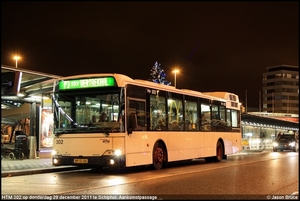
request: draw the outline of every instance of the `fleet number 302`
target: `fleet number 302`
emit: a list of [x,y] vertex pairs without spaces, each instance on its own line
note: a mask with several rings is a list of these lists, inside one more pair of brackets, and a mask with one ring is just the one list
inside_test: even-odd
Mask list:
[[63,140],[56,140],[56,144],[63,144]]

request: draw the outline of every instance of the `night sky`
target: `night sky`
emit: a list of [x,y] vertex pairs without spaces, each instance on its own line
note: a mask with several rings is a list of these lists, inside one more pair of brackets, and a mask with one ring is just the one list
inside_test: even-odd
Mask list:
[[299,66],[299,1],[268,1],[264,2],[242,1],[189,1],[176,1],[172,2],[164,1],[129,1],[125,2],[107,1],[77,1],[71,2],[49,1],[1,1],[1,65],[15,66],[14,54],[19,54],[22,58],[18,63],[18,67],[62,76],[91,73],[121,73],[137,79],[149,79],[152,66],[157,61],[167,74],[167,80],[174,84],[173,68],[177,68],[181,71],[177,76],[176,88],[183,88],[205,92],[210,91],[229,91],[239,95],[244,107],[247,96],[247,107],[259,108],[259,93],[262,89],[262,73],[267,71],[267,67],[285,64]]

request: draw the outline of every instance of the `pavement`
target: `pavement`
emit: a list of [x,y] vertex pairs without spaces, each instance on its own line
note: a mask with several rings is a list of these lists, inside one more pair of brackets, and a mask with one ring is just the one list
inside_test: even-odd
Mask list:
[[26,175],[54,172],[65,171],[80,169],[79,167],[75,166],[53,166],[52,164],[52,160],[51,155],[52,149],[47,148],[39,150],[36,155],[28,155],[29,159],[25,158],[22,160],[18,159],[12,160],[6,154],[5,155],[3,150],[6,148],[12,147],[8,145],[4,145],[4,148],[2,146],[1,155],[1,177],[8,177]]
[[[54,166],[52,165],[52,161],[51,154],[52,150],[51,148],[47,148],[39,150],[36,155],[29,154],[28,157],[29,159],[26,158],[22,160],[18,159],[12,160],[5,154],[4,153],[5,148],[12,148],[12,145],[6,145],[4,144],[1,151],[2,158],[1,159],[1,173],[2,177],[8,177],[25,175],[29,175],[43,173],[57,172],[62,171],[66,171],[82,169],[82,168],[75,166],[69,165],[71,166]],[[264,150],[244,150],[239,154],[244,154],[254,152],[261,152]]]

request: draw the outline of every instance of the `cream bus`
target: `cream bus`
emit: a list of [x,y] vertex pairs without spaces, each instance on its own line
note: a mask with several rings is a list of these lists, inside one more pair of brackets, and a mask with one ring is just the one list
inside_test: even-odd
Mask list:
[[53,166],[70,165],[93,167],[127,167],[152,165],[156,170],[166,167],[167,163],[172,162],[202,158],[207,162],[218,162],[230,155],[242,150],[241,135],[241,106],[237,95],[227,92],[219,92],[203,93],[191,90],[179,89],[174,87],[143,80],[137,80],[121,74],[88,74],[61,78],[54,83],[53,100],[54,123]]

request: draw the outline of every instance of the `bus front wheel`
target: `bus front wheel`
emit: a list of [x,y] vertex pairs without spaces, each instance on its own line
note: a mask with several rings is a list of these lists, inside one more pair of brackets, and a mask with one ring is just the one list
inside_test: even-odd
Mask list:
[[153,149],[153,165],[154,169],[158,170],[164,167],[166,163],[166,151],[164,147],[161,143],[156,142]]

